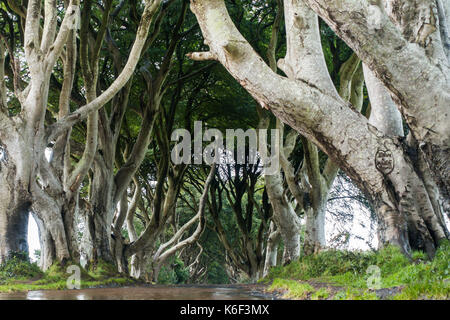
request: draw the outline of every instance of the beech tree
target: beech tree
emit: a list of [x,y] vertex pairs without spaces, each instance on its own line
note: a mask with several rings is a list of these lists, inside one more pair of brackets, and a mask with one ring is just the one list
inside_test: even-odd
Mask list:
[[[195,60],[218,60],[230,73],[263,107],[271,110],[276,116],[306,137],[325,152],[371,199],[378,215],[382,243],[389,243],[399,246],[407,255],[412,247],[423,249],[432,256],[440,240],[448,237],[448,232],[442,219],[441,207],[432,205],[442,199],[448,203],[448,164],[449,140],[448,115],[449,95],[448,62],[444,44],[439,31],[448,22],[444,19],[439,20],[431,10],[418,10],[421,4],[412,5],[412,11],[404,12],[395,5],[391,11],[364,1],[353,0],[341,1],[308,0],[304,1],[285,1],[285,19],[293,21],[292,28],[287,28],[288,47],[286,56],[278,65],[288,77],[277,75],[253,49],[235,27],[222,0],[201,1],[191,1],[191,8],[197,18],[210,51],[193,53],[189,56]],[[410,129],[411,139],[416,141],[417,149],[400,137],[389,135],[373,125],[347,102],[341,98],[331,82],[324,63],[323,55],[318,37],[310,36],[318,33],[316,12],[352,49],[389,91]],[[435,187],[439,187],[440,197],[429,189],[424,177],[431,175]],[[369,11],[374,9],[380,10],[381,23],[373,25]],[[419,158],[423,157],[425,165],[420,169],[418,162],[405,150],[411,146]],[[400,19],[404,14],[413,14],[417,19]],[[308,59],[314,59],[316,63],[307,63]],[[436,7],[434,0],[430,8]]]
[[[145,83],[143,99],[146,102],[141,102],[140,110],[136,110],[141,119],[140,130],[135,142],[126,146],[122,153],[124,160],[119,166],[117,159],[120,153],[117,149],[121,131],[123,125],[125,112],[131,103],[129,95],[133,87],[131,81],[112,102],[113,112],[109,115],[103,108],[100,112],[98,134],[101,152],[97,152],[92,168],[92,179],[90,183],[90,192],[88,201],[92,209],[90,213],[86,215],[86,226],[85,242],[89,246],[86,250],[87,259],[94,264],[99,260],[115,263],[119,266],[119,270],[125,268],[126,263],[122,254],[121,230],[126,218],[127,210],[115,210],[120,202],[127,202],[126,193],[128,188],[145,157],[148,147],[154,136],[154,125],[160,111],[161,101],[166,91],[166,79],[171,69],[171,64],[176,47],[179,41],[184,35],[182,30],[187,9],[187,4],[183,2],[180,13],[175,20],[170,39],[167,44],[167,50],[161,60],[161,66],[154,71],[149,70],[152,62],[145,52],[153,45],[160,33],[161,24],[169,9],[173,10],[171,6],[174,1],[169,1],[162,8],[156,18],[153,30],[145,43],[142,65],[140,71],[142,75],[141,82]],[[115,43],[110,38],[108,46],[112,52],[117,75],[122,69],[125,58]],[[111,239],[112,232],[115,239]]]
[[[285,140],[281,139],[279,159],[286,183],[293,199],[296,203],[296,211],[301,215],[305,216],[305,238],[302,249],[305,254],[313,253],[325,246],[325,213],[329,193],[339,168],[330,158],[321,168],[319,153],[317,147],[305,138],[301,138],[303,158],[299,168],[294,168],[293,164],[288,160],[295,146],[298,135],[294,130],[288,134]],[[285,244],[288,240],[285,234],[287,229],[291,228],[291,243],[287,248],[293,247],[292,253],[288,253],[288,260],[297,258],[300,252],[299,232],[299,222],[286,200],[276,199],[276,195],[281,196],[284,192],[275,192],[276,188],[281,189],[283,184],[279,173],[278,177],[266,176],[266,183],[274,210],[276,214],[278,225],[284,224],[285,228],[280,228]],[[362,97],[363,81],[362,70],[359,59],[353,54],[340,68],[340,80],[339,95],[346,100],[351,100],[357,111],[361,110],[363,101]],[[282,12],[286,9],[285,27],[289,30],[293,30],[295,22],[289,14],[292,9],[291,5],[285,8],[282,1],[278,1],[278,12],[272,28],[272,35],[268,51],[269,65],[273,71],[277,73],[276,46]],[[310,55],[304,53],[305,48],[291,46],[288,55],[302,57],[303,62],[302,66],[310,68],[316,65],[321,66],[324,74],[324,66],[321,55]],[[308,12],[299,16],[314,27],[308,31],[300,30],[306,38],[313,39],[317,48],[312,48],[318,51],[322,51],[318,30],[318,20]],[[288,43],[293,43],[299,35],[293,31],[287,37]],[[281,132],[280,137],[284,135],[284,125],[277,121],[277,127]],[[292,213],[288,216],[279,213],[282,211]],[[299,69],[290,71],[300,73],[305,71]],[[280,60],[280,68],[284,64],[284,60]],[[297,225],[297,229],[293,228]]]
[[[198,105],[196,101],[203,88],[207,86],[211,65],[197,69],[197,62],[188,66],[183,64],[186,60],[182,48],[175,45],[181,37],[185,37],[194,29],[190,25],[186,32],[178,33],[188,5],[184,2],[182,11],[176,24],[176,28],[169,28],[169,34],[173,36],[169,41],[169,50],[164,61],[169,62],[173,53],[171,50],[177,48],[173,71],[170,78],[167,70],[164,77],[168,77],[163,92],[167,92],[166,99],[159,97],[161,105],[150,137],[150,149],[146,154],[148,142],[141,145],[145,150],[140,162],[129,162],[134,166],[121,165],[116,165],[118,178],[122,169],[127,170],[133,169],[134,175],[132,179],[134,187],[134,193],[131,202],[127,198],[127,192],[124,188],[119,208],[115,214],[112,229],[115,234],[111,250],[115,260],[122,271],[126,272],[126,264],[130,261],[129,274],[137,278],[146,278],[157,280],[158,274],[163,264],[178,251],[196,242],[203,232],[204,226],[203,222],[198,224],[199,229],[188,237],[183,239],[185,235],[197,221],[203,221],[204,209],[200,210],[202,201],[195,198],[191,199],[197,206],[194,216],[181,226],[177,225],[177,208],[182,198],[181,192],[187,183],[185,176],[186,172],[199,170],[199,167],[171,163],[171,133],[175,125],[179,125],[192,131],[192,118]],[[123,148],[126,159],[130,159],[144,131],[140,130],[134,146],[129,142]],[[128,241],[121,241],[121,230],[125,220],[128,236]],[[142,231],[135,230],[134,219],[139,219],[144,227]],[[170,234],[171,226],[177,230],[166,240],[166,234]],[[203,187],[198,190],[199,195],[209,188]],[[174,118],[181,115],[181,121]],[[116,190],[122,185],[116,184]],[[103,224],[103,228],[107,228],[108,224]],[[148,103],[155,103],[150,99]]]
[[[53,0],[45,1],[43,9],[41,0],[29,0],[27,7],[14,7],[14,11],[20,20],[19,27],[23,27],[23,38],[16,42],[23,46],[24,59],[27,69],[27,77],[23,78],[20,68],[21,62],[15,54],[13,46],[8,52],[14,81],[14,95],[20,102],[20,111],[14,115],[9,114],[5,78],[1,77],[2,99],[0,118],[0,139],[3,152],[0,191],[2,202],[0,209],[0,220],[1,244],[0,261],[5,261],[10,251],[26,251],[26,233],[29,211],[33,210],[39,221],[39,225],[45,228],[46,232],[41,232],[41,240],[52,243],[44,245],[45,251],[44,255],[53,255],[59,262],[71,259],[74,253],[71,214],[65,215],[64,200],[72,198],[71,194],[76,194],[84,173],[89,166],[97,137],[95,131],[97,111],[113,98],[131,77],[144,47],[152,20],[162,1],[146,1],[134,43],[122,72],[109,87],[97,96],[87,92],[86,104],[72,112],[68,111],[73,86],[75,41],[80,23],[80,1],[74,0],[64,2],[64,6]],[[55,158],[67,159],[64,155],[69,145],[70,129],[73,125],[89,117],[88,136],[85,155],[75,168],[52,164],[45,158],[45,150],[52,142],[59,145]],[[58,121],[48,126],[45,119],[52,75],[55,65],[61,58],[65,69],[63,86],[60,96]],[[91,52],[94,56],[90,68],[95,67],[98,62],[95,57],[103,40],[108,14],[109,0],[106,4],[106,12],[93,48]],[[89,70],[93,73],[85,76],[90,81],[84,85],[95,84],[96,70]],[[13,24],[10,28],[10,42],[14,44],[15,28]],[[4,48],[9,43],[2,38],[2,59],[4,56]],[[64,19],[59,19],[61,10]],[[4,71],[4,58],[1,68]],[[44,262],[51,260],[45,257]]]

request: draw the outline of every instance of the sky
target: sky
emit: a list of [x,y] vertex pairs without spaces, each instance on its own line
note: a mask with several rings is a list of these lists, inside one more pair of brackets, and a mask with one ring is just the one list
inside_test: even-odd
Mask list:
[[36,223],[34,219],[31,214],[30,214],[28,226],[28,236],[29,254],[32,261],[36,260],[34,256],[35,249],[36,250],[40,250],[40,245],[39,241],[38,228]]

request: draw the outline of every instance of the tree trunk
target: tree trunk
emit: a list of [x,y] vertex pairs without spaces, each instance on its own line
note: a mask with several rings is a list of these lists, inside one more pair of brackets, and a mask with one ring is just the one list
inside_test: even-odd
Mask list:
[[92,207],[91,215],[87,218],[89,236],[92,246],[86,253],[88,258],[89,263],[95,264],[101,260],[111,263],[115,263],[111,249],[111,227],[114,217],[113,198],[114,178],[112,170],[109,170],[104,163],[100,163],[101,160],[96,159],[93,168],[93,178],[91,184],[90,204]]
[[371,111],[369,121],[369,123],[385,134],[391,136],[397,136],[401,137],[404,136],[402,119],[399,111],[393,101],[389,93],[380,80],[378,80],[370,69],[363,63],[363,68],[365,81],[371,105]]
[[325,246],[325,221],[326,205],[322,204],[319,208],[311,208],[306,211],[306,217],[305,236],[303,248],[305,256],[307,255],[319,252],[319,250]]
[[[449,61],[444,49],[448,42],[441,40],[438,12],[443,13],[442,6],[437,10],[435,1],[414,1],[399,5],[397,0],[386,1],[387,6],[379,5],[369,2],[349,0],[345,2],[334,0],[305,0],[310,6],[358,55],[361,59],[374,73],[392,94],[397,105],[424,155],[425,160],[446,203],[445,207],[450,207],[450,135],[448,107],[450,103]],[[379,21],[374,24],[370,16],[374,11],[378,12]]]
[[24,253],[28,256],[28,244],[27,240],[28,234],[28,224],[30,203],[27,190],[22,189],[20,185],[19,186],[12,175],[6,171],[12,172],[3,166],[2,166],[0,174],[0,197],[2,200],[0,204],[0,264],[6,261],[11,253]]
[[140,271],[144,269],[145,265],[142,264],[143,255],[138,253],[136,254],[134,254],[131,258],[129,270],[130,270],[130,276],[136,279],[140,279],[141,278],[141,274],[143,274],[144,273]]
[[[403,243],[403,248],[406,252],[410,252],[410,248],[417,250],[424,250],[431,258],[434,254],[435,248],[441,240],[447,237],[446,227],[439,223],[439,220],[435,213],[426,189],[422,181],[413,168],[411,161],[407,156],[403,154],[391,159],[396,166],[394,170],[384,182],[383,195],[377,199],[377,195],[371,193],[371,199],[375,199],[374,201],[378,216],[379,230],[379,239],[381,244],[391,243],[399,246]],[[380,161],[381,167],[384,160],[375,159]],[[389,154],[385,154],[380,157],[385,157]]]
[[0,264],[6,261],[11,253],[24,253],[28,256],[28,244],[27,240],[28,234],[28,226],[29,208],[30,202],[23,201],[23,193],[19,190],[10,194],[15,198],[8,201],[8,208],[0,208]]
[[[434,254],[434,248],[439,242],[443,238],[448,236],[445,224],[441,218],[441,207],[436,203],[438,191],[430,178],[429,170],[425,163],[425,159],[421,150],[416,149],[416,156],[411,156],[405,153],[405,158],[413,169],[413,174],[403,176],[403,181],[405,184],[404,191],[399,203],[406,216],[408,227],[409,244],[415,249],[421,249],[425,251],[431,256]],[[393,101],[389,92],[368,67],[363,65],[365,80],[371,104],[371,111],[369,123],[373,125],[384,134],[388,136],[403,137],[403,123],[400,112]],[[409,148],[414,149],[412,143],[413,139],[410,135]],[[383,238],[386,235],[379,233],[379,238]],[[378,231],[383,232],[383,228]]]
[[[145,44],[153,16],[161,4],[161,0],[146,2],[134,43],[122,72],[108,89],[97,98],[75,112],[66,114],[53,125],[46,128],[45,119],[48,102],[49,85],[54,66],[66,47],[63,60],[70,61],[70,45],[66,45],[68,40],[75,41],[79,14],[79,1],[68,1],[64,17],[56,32],[57,8],[55,2],[46,2],[44,11],[40,0],[28,1],[23,33],[23,46],[27,68],[27,87],[23,90],[18,86],[13,87],[22,109],[19,114],[10,118],[5,104],[3,44],[0,49],[2,55],[0,73],[0,145],[3,153],[8,158],[1,158],[0,189],[0,235],[3,249],[0,253],[2,259],[12,250],[26,249],[26,230],[28,215],[28,210],[31,206],[45,228],[40,227],[46,239],[50,235],[54,242],[56,259],[62,262],[70,258],[74,236],[72,213],[77,211],[70,197],[66,204],[59,202],[66,190],[57,184],[54,174],[50,174],[50,168],[44,168],[45,174],[40,166],[49,167],[48,163],[44,158],[44,152],[49,143],[58,140],[59,136],[68,134],[70,127],[94,113],[112,99],[115,95],[129,80],[137,64]],[[66,86],[70,82],[65,81],[62,95],[67,97],[67,107],[72,85]],[[64,77],[70,78],[67,67],[71,63],[66,63]],[[44,27],[41,26],[42,12],[44,16]],[[47,194],[47,186],[52,195]],[[51,259],[52,253],[46,256]]]
[[266,175],[265,178],[267,191],[273,210],[273,218],[280,230],[281,235],[285,248],[285,253],[283,260],[287,263],[291,261],[294,261],[299,258],[301,246],[300,239],[300,222],[295,212],[290,205],[283,191],[283,186],[280,173],[273,175]]
[[263,273],[263,277],[267,276],[269,272],[271,267],[273,267],[277,265],[278,248],[281,238],[280,232],[276,227],[275,222],[271,222],[270,227],[268,241],[267,239],[266,254],[264,268]]
[[32,208],[34,217],[37,223],[40,235],[41,249],[43,256],[41,263],[44,270],[48,269],[53,263],[58,262],[64,265],[67,261],[72,261],[72,257],[68,239],[73,237],[66,232],[71,229],[66,229],[64,219],[62,214],[63,210],[63,199],[51,196],[39,186],[33,183],[32,187],[33,199]]
[[31,164],[26,161],[23,156],[26,151],[21,148],[25,146],[25,143],[17,132],[15,127],[5,127],[0,129],[0,228],[0,264],[6,261],[11,253],[17,253],[22,252],[28,254],[28,241],[27,243],[29,211],[31,204],[31,197],[28,188],[28,175],[31,170]]
[[40,247],[41,252],[40,256],[39,265],[40,268],[45,271],[55,262],[56,258],[56,251],[54,242],[52,237],[49,231],[46,227],[44,223],[37,214],[33,213],[33,216],[36,222],[38,228]]
[[41,248],[41,268],[46,271],[54,262],[64,263],[68,261],[75,263],[80,263],[80,246],[77,239],[78,229],[76,222],[76,218],[78,215],[78,196],[57,196],[61,193],[52,193],[48,187],[45,191],[38,186],[33,186],[33,195],[32,214],[38,226]]

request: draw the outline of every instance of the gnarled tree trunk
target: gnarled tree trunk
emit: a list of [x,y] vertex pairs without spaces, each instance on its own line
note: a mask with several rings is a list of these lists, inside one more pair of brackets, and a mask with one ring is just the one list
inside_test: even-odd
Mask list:
[[[31,204],[31,197],[28,190],[28,183],[27,178],[30,169],[28,164],[21,158],[21,151],[16,150],[25,146],[24,142],[19,137],[15,128],[6,126],[0,129],[0,229],[0,264],[6,261],[11,253],[17,253],[22,252],[28,254],[28,241],[27,243],[29,211]],[[7,132],[4,132],[5,128]]]
[[111,249],[111,226],[113,221],[115,209],[112,197],[114,194],[114,178],[112,174],[113,168],[109,170],[106,168],[105,163],[100,163],[95,161],[93,168],[93,175],[91,183],[91,190],[90,199],[91,211],[87,217],[87,229],[88,235],[92,244],[91,250],[87,250],[86,254],[89,262],[95,264],[101,260],[111,263],[115,263]]
[[283,260],[286,262],[295,261],[300,255],[301,248],[300,237],[300,221],[292,207],[288,202],[286,195],[285,196],[280,173],[276,175],[266,175],[265,178],[267,191],[273,210],[273,218],[280,230],[281,235],[285,248]]
[[264,268],[262,276],[264,277],[268,275],[270,268],[277,265],[278,257],[278,250],[279,244],[281,239],[280,232],[277,228],[274,222],[270,222],[269,236],[267,240]]

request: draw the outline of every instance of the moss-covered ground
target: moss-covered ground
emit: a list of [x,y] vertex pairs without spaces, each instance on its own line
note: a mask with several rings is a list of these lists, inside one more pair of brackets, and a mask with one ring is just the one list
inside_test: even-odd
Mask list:
[[315,255],[303,257],[287,266],[273,268],[268,276],[260,281],[269,285],[268,292],[278,292],[283,298],[294,299],[325,299],[344,300],[397,299],[404,300],[427,299],[450,299],[450,242],[444,242],[437,251],[433,260],[429,261],[423,253],[417,252],[412,253],[412,261],[404,256],[397,248],[388,247],[376,252],[357,252],[330,250],[321,252]]
[[[31,263],[25,258],[20,255],[15,255],[6,263],[0,266],[0,292],[4,292],[25,291],[50,289],[57,290],[67,289],[67,281],[74,272],[67,272],[67,267],[72,263],[66,263],[64,267],[59,264],[55,264],[43,273],[35,263]],[[84,269],[80,265],[80,288],[107,287],[122,286],[136,284],[136,280],[120,275],[115,268],[115,267],[107,263],[101,261],[96,264],[95,268]]]

